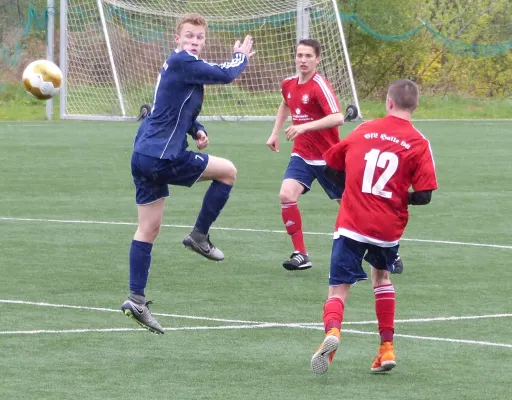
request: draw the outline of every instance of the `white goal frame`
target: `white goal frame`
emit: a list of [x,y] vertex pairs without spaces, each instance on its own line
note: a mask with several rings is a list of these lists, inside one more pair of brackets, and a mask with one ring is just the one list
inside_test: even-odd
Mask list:
[[[103,3],[106,2],[110,4],[122,3],[122,0],[90,0],[96,2],[99,19],[98,27],[101,25],[101,30],[108,55],[108,61],[112,80],[109,84],[115,89],[115,99],[112,106],[112,113],[85,113],[70,111],[69,106],[70,93],[75,89],[69,84],[71,80],[69,74],[69,56],[70,40],[68,20],[69,4],[72,0],[60,0],[60,66],[64,78],[60,93],[60,119],[84,120],[130,121],[138,118],[131,103],[131,111],[127,109],[127,100],[119,74],[114,55],[112,39],[107,24],[107,20]],[[342,49],[346,79],[350,88],[350,103],[355,105],[361,114],[359,103],[341,18],[336,0],[322,0],[323,2],[332,1],[332,10],[339,35],[338,39]],[[310,24],[310,15],[311,3],[316,0],[296,0],[296,42],[309,37],[311,29]],[[253,121],[268,121],[275,120],[275,112],[268,115],[201,115],[200,120],[219,120],[238,121],[242,120]],[[148,98],[140,98],[140,105],[148,102]],[[345,102],[340,104],[343,109],[349,103]],[[162,53],[162,63],[168,55]],[[158,71],[154,70],[155,82]],[[279,105],[277,102],[274,107],[276,111]],[[200,6],[196,11],[201,13]],[[322,43],[323,47],[329,43]],[[205,102],[209,101],[207,96]]]

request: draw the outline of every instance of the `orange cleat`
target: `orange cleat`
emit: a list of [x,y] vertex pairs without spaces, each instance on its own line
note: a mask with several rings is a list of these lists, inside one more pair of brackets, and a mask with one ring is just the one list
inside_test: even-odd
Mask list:
[[379,352],[375,359],[373,364],[370,371],[376,373],[381,372],[386,372],[392,370],[396,365],[396,361],[393,344],[392,342],[384,342],[379,348]]
[[322,343],[316,352],[313,356],[311,362],[312,372],[319,374],[324,374],[328,369],[333,360],[341,339],[341,335],[340,330],[336,328],[332,328],[327,332],[325,337]]

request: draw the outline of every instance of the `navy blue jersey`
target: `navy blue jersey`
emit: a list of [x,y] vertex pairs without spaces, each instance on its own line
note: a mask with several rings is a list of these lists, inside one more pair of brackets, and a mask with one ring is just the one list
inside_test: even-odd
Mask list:
[[194,54],[185,51],[174,51],[165,62],[157,79],[151,111],[141,124],[134,141],[134,151],[141,154],[162,159],[176,159],[188,148],[187,133],[195,137],[198,130],[206,130],[197,120],[202,107],[204,90],[204,84],[226,84],[231,82],[242,73],[247,64],[247,57],[242,53],[235,53],[232,60],[223,64],[213,64],[197,58]]

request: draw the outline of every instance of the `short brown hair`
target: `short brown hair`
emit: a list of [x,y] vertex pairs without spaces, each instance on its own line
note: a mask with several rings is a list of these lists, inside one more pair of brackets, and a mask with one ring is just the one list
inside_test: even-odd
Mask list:
[[182,27],[182,26],[187,23],[191,24],[195,26],[201,26],[205,28],[206,31],[207,26],[207,22],[205,18],[199,14],[195,13],[188,13],[190,14],[186,14],[179,19],[176,26],[176,34],[180,35]]
[[418,104],[419,96],[419,90],[417,85],[412,81],[408,79],[400,79],[390,84],[388,91],[388,95],[394,102],[399,109],[409,111],[411,112],[415,110]]
[[303,39],[298,42],[297,46],[300,45],[308,46],[313,48],[316,56],[319,57],[321,52],[321,45],[317,40],[311,39]]

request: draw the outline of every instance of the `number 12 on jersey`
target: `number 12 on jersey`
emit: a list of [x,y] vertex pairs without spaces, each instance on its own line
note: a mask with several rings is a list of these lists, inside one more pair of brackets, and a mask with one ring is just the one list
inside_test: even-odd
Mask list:
[[[392,197],[392,192],[384,190],[385,186],[395,173],[398,167],[398,158],[396,154],[389,152],[381,152],[377,149],[373,149],[365,154],[366,165],[365,167],[362,186],[362,193],[369,193],[389,199]],[[385,168],[385,170],[375,184],[372,187],[376,167]]]

